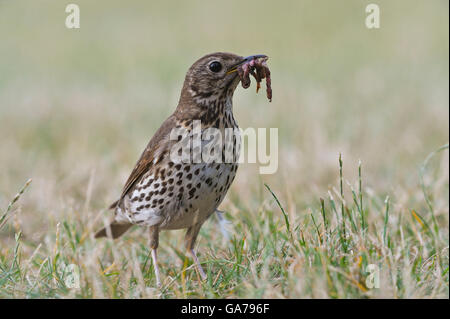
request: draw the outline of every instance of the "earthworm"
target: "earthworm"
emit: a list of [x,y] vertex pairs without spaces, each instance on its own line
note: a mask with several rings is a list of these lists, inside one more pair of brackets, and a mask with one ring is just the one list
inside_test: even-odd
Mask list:
[[260,88],[262,79],[266,79],[266,95],[270,102],[272,101],[271,74],[266,62],[267,61],[267,57],[263,58],[259,58],[253,59],[243,64],[236,69],[241,80],[242,87],[246,89],[250,86],[251,81],[250,80],[250,74],[255,78],[257,86],[256,87],[256,92],[258,92]]

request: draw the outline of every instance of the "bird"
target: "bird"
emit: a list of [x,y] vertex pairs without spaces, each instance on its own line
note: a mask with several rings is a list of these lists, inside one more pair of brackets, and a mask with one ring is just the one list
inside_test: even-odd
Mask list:
[[[201,57],[187,71],[177,107],[158,129],[145,148],[125,184],[119,198],[109,208],[115,211],[111,223],[94,234],[96,238],[106,237],[117,238],[127,231],[133,224],[148,227],[149,242],[157,286],[161,285],[160,271],[158,266],[157,253],[160,232],[164,230],[187,229],[184,240],[186,250],[192,257],[201,278],[205,280],[207,276],[200,263],[194,248],[197,237],[202,226],[208,218],[216,212],[221,217],[218,209],[236,175],[238,164],[240,137],[238,126],[233,114],[233,95],[241,79],[237,71],[240,66],[253,60],[268,57],[264,55],[253,55],[245,57],[228,52],[216,52]],[[210,129],[224,136],[227,129],[232,129],[234,133],[232,140],[227,146],[220,144],[222,155],[208,161],[194,157],[198,148],[184,160],[179,159],[182,150],[180,144],[192,146],[201,133],[202,137]],[[203,150],[211,143],[211,139],[201,140],[200,147]],[[173,137],[175,131],[185,131],[184,136]],[[225,161],[225,152],[231,150],[231,160]],[[200,131],[196,131],[195,123],[201,124]]]

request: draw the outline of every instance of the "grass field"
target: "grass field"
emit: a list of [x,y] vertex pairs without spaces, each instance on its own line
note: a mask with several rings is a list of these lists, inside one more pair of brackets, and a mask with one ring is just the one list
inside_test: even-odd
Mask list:
[[[65,29],[65,2],[55,1],[0,1],[0,232],[0,298],[389,298],[449,298],[449,90],[448,1],[377,1],[381,9],[381,29],[369,30],[364,25],[366,1],[245,1],[187,1],[172,3],[74,0],[81,8],[81,29]],[[187,68],[200,56],[214,51],[228,51],[243,55],[267,53],[273,79],[274,100],[270,105],[263,95],[238,87],[234,100],[234,114],[241,127],[279,128],[279,169],[274,175],[260,175],[256,164],[243,164],[220,209],[226,211],[231,237],[228,242],[218,230],[215,216],[205,223],[196,244],[209,280],[201,282],[190,258],[186,257],[183,244],[184,230],[161,233],[159,255],[163,286],[157,289],[145,229],[136,227],[118,240],[94,240],[93,233],[112,213],[105,208],[119,196],[124,183],[145,145],[164,119],[175,109]],[[67,288],[68,268],[72,263],[80,273],[80,288]],[[376,274],[379,269],[379,286],[371,288],[367,279]]]

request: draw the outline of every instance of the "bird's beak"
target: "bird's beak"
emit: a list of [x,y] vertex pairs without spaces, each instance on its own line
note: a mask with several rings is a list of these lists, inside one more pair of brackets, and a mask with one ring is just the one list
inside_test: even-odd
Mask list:
[[229,70],[227,71],[227,75],[237,71],[237,68],[244,63],[248,62],[255,59],[264,58],[269,58],[265,55],[252,55],[247,57],[246,57],[241,61],[231,66]]

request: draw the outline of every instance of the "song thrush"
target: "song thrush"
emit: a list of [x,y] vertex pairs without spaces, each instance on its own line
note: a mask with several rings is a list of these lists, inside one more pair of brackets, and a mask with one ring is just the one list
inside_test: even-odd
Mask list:
[[[193,146],[194,153],[189,156],[187,161],[176,161],[172,155],[180,155],[180,150],[175,146],[186,141],[186,144],[193,143],[190,139],[198,138],[194,128],[194,121],[200,121],[202,135],[207,129],[214,128],[221,134],[226,135],[225,129],[233,129],[238,127],[233,115],[232,104],[233,94],[242,77],[242,71],[239,67],[247,64],[252,66],[262,59],[264,63],[267,57],[263,55],[250,56],[246,58],[233,54],[220,52],[204,56],[194,63],[187,72],[177,108],[157,131],[146,147],[126,183],[119,199],[109,207],[115,211],[113,223],[96,233],[95,238],[107,236],[117,238],[135,224],[149,227],[151,253],[154,266],[157,284],[160,285],[160,277],[157,261],[157,249],[160,230],[178,229],[187,228],[185,239],[186,248],[192,256],[201,277],[205,279],[206,275],[201,266],[193,248],[201,226],[217,209],[234,179],[238,166],[237,160],[239,153],[240,138],[239,134],[232,135],[231,146],[233,156],[231,161],[224,161],[224,154],[213,161],[197,160],[195,152],[200,150]],[[172,135],[175,129],[185,129],[188,134],[182,138],[180,134],[174,140]],[[201,140],[200,148],[204,148],[210,141]],[[229,145],[222,144],[221,151],[229,150]],[[255,69],[250,69],[253,75]],[[245,75],[248,79],[248,70]]]

